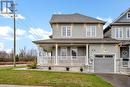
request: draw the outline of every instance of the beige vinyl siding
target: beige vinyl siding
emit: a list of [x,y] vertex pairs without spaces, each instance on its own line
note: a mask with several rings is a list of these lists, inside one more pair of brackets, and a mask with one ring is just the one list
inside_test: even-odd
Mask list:
[[[118,20],[116,21],[119,22],[130,22],[130,19],[127,18],[127,13]],[[130,11],[129,10],[129,12],[130,12]]]
[[111,29],[108,30],[108,31],[104,33],[104,37],[109,37],[110,39],[111,35]]
[[[97,26],[96,33],[96,37],[93,38],[103,38],[103,24],[52,24],[52,28],[54,28],[52,30],[53,34],[53,38],[89,38],[91,37],[86,37],[86,26],[94,25]],[[62,33],[61,29],[62,31],[61,27],[63,26],[71,26],[72,30],[71,31],[71,37],[62,37]]]
[[[126,35],[127,33],[126,32],[127,28],[130,28],[130,26],[112,26],[111,32],[112,30],[111,34],[112,36],[110,37],[120,40],[130,40],[130,38],[127,38]],[[123,37],[121,38],[117,38],[115,37],[116,35],[115,36],[116,32],[115,34],[116,29],[115,31],[116,28],[122,28],[123,32]]]

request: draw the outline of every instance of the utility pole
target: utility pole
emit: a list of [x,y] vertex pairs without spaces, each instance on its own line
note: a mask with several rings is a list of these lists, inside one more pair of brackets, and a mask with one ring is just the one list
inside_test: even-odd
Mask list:
[[13,20],[14,26],[13,24],[14,32],[14,43],[13,48],[14,46],[13,53],[13,64],[15,68],[16,66],[16,3],[14,1],[2,0],[1,1],[1,14],[12,14],[13,16]]
[[16,20],[15,7],[16,4],[13,2],[13,12],[14,10],[13,15],[14,27],[14,51],[13,55],[14,53],[13,57],[14,61],[13,62],[14,67],[16,67]]

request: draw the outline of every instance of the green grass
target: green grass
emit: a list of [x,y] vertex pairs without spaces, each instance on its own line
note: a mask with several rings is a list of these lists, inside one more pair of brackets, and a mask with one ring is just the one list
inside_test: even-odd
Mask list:
[[96,74],[86,74],[80,73],[58,72],[39,71],[19,70],[21,71],[15,70],[11,69],[13,68],[7,67],[5,68],[1,68],[0,71],[0,84],[8,84],[25,85],[35,85],[44,86],[61,87],[112,87],[111,84],[108,83],[103,80],[95,75]]

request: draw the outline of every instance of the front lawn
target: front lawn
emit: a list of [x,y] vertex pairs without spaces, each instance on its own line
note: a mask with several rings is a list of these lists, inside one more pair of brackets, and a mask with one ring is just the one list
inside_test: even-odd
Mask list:
[[59,72],[55,72],[39,71],[31,71],[27,70],[25,71],[12,70],[12,68],[7,67],[9,68],[4,68],[0,69],[0,84],[8,84],[25,85],[35,85],[44,86],[61,87],[112,87],[111,84],[110,84],[106,82],[100,78],[93,74],[74,73]]

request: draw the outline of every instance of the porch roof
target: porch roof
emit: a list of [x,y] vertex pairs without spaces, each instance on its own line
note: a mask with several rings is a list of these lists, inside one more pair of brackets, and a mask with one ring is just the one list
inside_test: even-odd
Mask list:
[[121,40],[120,43],[121,41],[120,45],[130,45],[130,40]]
[[65,38],[61,39],[49,39],[43,40],[33,41],[33,43],[38,44],[80,44],[93,43],[109,43],[113,44],[116,43],[120,43],[120,41],[110,38],[96,39],[98,38],[92,39],[88,39],[78,38],[76,39],[77,38],[74,39],[69,38],[71,39],[68,38],[64,39]]

